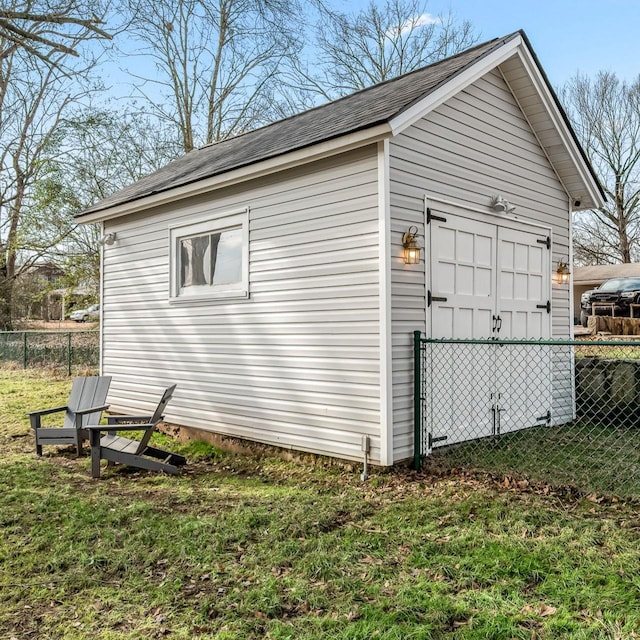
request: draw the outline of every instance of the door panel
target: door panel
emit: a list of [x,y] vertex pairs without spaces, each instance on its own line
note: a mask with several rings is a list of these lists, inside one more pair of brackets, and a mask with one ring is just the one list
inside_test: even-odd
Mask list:
[[[546,307],[550,294],[550,257],[546,242],[547,236],[536,229],[523,227],[517,229],[500,226],[498,230],[498,265],[499,297],[497,301],[497,312],[501,319],[500,339],[548,339],[550,335],[550,315]],[[500,421],[498,431],[504,433],[539,424],[546,420],[546,415],[551,403],[551,361],[548,347],[528,346],[500,347],[496,349],[496,390],[500,395],[498,402]]]
[[496,311],[502,319],[501,338],[508,339],[548,339],[550,335],[550,324],[546,304],[549,299],[550,273],[549,249],[545,246],[546,236],[536,230],[532,231],[502,227],[498,227],[498,255],[497,260],[499,267],[497,275],[499,296]]
[[431,318],[432,322],[432,336],[439,338],[478,338],[491,336],[495,291],[496,229],[494,225],[455,216],[447,216],[445,221],[431,221],[431,292],[433,297]]
[[[472,339],[491,337],[496,296],[495,279],[497,248],[497,231],[494,225],[462,217],[445,215],[446,220],[431,220],[430,266],[432,302],[431,307],[432,337]],[[435,437],[447,436],[440,444],[445,445],[490,435],[494,426],[491,401],[495,374],[488,348],[482,345],[454,345],[438,344],[433,352],[433,369],[431,377],[432,411],[430,418]]]
[[[430,246],[431,335],[435,338],[480,339],[494,338],[513,339],[540,339],[550,337],[550,316],[546,306],[550,293],[550,259],[546,235],[534,227],[505,221],[509,226],[449,214],[440,216],[443,220],[431,219]],[[551,359],[538,347],[444,344],[438,346],[438,358],[431,376],[431,423],[434,427],[434,437],[447,436],[440,446],[515,430],[539,424],[551,404],[550,382],[551,376]]]

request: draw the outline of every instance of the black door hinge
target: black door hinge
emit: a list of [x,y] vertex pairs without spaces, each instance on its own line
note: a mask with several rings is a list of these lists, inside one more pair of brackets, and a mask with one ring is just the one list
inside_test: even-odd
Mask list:
[[447,297],[433,296],[430,290],[428,290],[427,295],[427,306],[432,306],[430,305],[434,302],[447,302]]
[[430,450],[433,446],[433,444],[439,442],[444,441],[448,439],[448,436],[445,436],[433,437],[432,433],[428,433],[428,447]]
[[547,304],[540,304],[536,305],[536,308],[541,309],[546,309],[547,313],[551,313],[551,301],[549,300],[545,303]]
[[434,215],[432,213],[430,208],[427,208],[426,213],[427,211],[426,220],[428,225],[432,220],[434,220],[444,222],[448,221],[447,220],[446,218]]
[[550,237],[546,237],[546,239],[537,239],[537,243],[545,245],[549,251],[551,248],[551,239]]
[[549,409],[546,414],[542,416],[536,418],[537,421],[545,421],[547,425],[551,425],[551,412]]

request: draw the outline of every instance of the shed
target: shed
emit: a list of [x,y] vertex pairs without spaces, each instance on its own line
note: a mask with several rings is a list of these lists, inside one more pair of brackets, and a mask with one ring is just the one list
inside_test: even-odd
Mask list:
[[[387,466],[412,457],[412,331],[420,330],[431,336],[488,337],[492,332],[492,316],[501,313],[508,319],[501,335],[520,337],[570,336],[572,308],[569,285],[551,284],[556,262],[571,256],[570,226],[571,210],[601,206],[603,193],[526,38],[522,31],[485,43],[430,66],[228,140],[200,148],[80,213],[79,222],[101,222],[108,239],[102,255],[102,373],[114,376],[110,396],[111,408],[128,412],[143,410],[148,396],[173,382],[180,383],[166,420],[179,425],[288,448],[354,460],[362,459],[363,436],[369,437],[371,462]],[[411,231],[422,249],[419,263],[405,263],[403,241]]]

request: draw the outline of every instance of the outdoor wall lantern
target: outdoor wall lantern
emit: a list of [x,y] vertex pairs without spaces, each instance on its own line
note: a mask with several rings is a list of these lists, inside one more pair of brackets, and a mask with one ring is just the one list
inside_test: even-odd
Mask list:
[[115,232],[111,232],[104,235],[100,241],[102,245],[109,245],[109,246],[114,244],[116,240],[116,234]]
[[567,262],[561,260],[558,261],[556,272],[556,279],[559,284],[568,284],[570,277],[570,270]]
[[402,242],[404,251],[404,258],[405,264],[418,264],[420,261],[420,254],[421,248],[417,242],[418,228],[415,226],[411,226],[403,236]]

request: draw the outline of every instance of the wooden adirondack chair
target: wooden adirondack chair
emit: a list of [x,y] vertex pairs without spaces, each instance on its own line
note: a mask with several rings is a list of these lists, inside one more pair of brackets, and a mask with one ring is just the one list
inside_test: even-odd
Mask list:
[[[76,377],[73,382],[68,404],[64,406],[31,412],[29,414],[31,427],[34,431],[37,456],[42,454],[42,445],[60,444],[75,445],[79,456],[82,451],[82,440],[89,440],[89,433],[85,428],[90,422],[94,423],[99,422],[102,412],[109,407],[105,403],[111,380],[111,376],[95,376],[91,377]],[[62,427],[42,427],[42,416],[61,412],[65,412],[64,421]]]
[[[119,463],[149,470],[163,471],[170,474],[177,474],[180,466],[186,464],[186,459],[182,456],[158,449],[148,445],[149,441],[158,423],[162,421],[164,410],[172,396],[177,384],[166,389],[153,415],[149,416],[108,416],[108,425],[89,425],[92,463],[92,477],[100,478],[100,463],[104,458],[108,463]],[[143,435],[140,441],[129,439],[115,434],[122,431],[144,431]],[[107,430],[107,435],[100,435]]]

